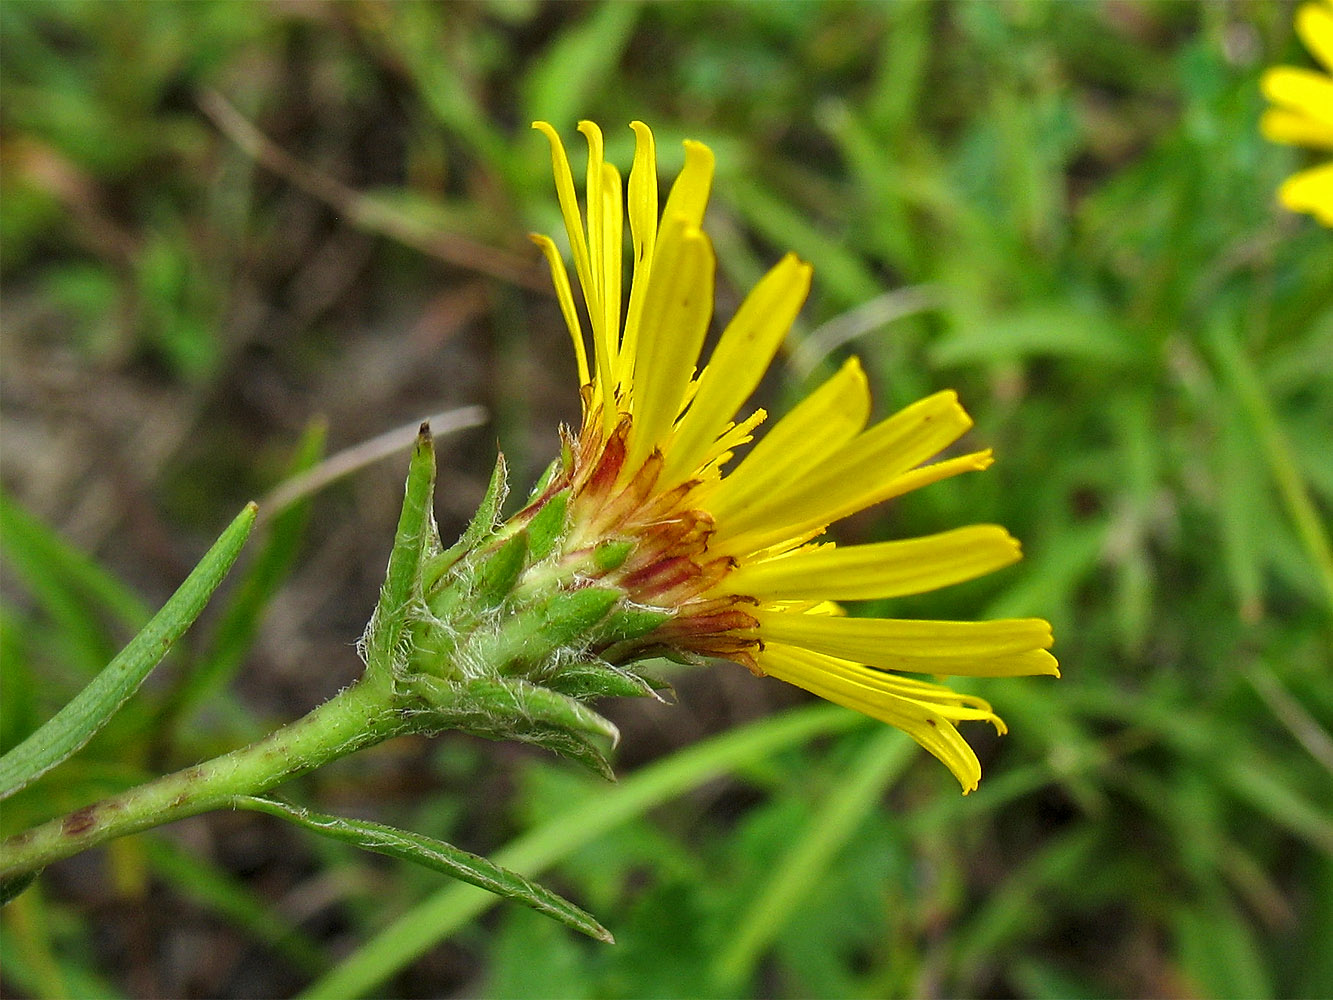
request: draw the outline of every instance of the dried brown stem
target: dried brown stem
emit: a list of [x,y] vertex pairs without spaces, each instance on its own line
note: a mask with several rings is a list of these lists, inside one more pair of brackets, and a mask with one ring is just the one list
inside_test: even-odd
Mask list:
[[478,243],[461,236],[432,229],[381,202],[362,194],[301,162],[266,136],[216,90],[201,91],[198,97],[200,107],[219,129],[257,162],[334,209],[358,228],[385,236],[450,264],[526,288],[549,293],[551,288],[549,281],[534,259]]

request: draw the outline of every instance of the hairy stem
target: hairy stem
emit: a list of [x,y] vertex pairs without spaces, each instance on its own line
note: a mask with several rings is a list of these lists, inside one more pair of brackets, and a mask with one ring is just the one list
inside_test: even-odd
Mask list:
[[236,795],[255,795],[349,753],[381,741],[409,728],[395,700],[389,679],[366,680],[343,691],[302,718],[245,747],[128,790],[11,837],[0,843],[0,881],[7,881],[108,840],[229,805]]

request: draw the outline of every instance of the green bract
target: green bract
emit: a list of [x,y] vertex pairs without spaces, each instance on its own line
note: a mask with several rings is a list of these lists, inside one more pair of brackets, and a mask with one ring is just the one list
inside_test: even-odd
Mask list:
[[499,462],[479,511],[456,545],[444,550],[432,519],[418,515],[423,484],[434,482],[421,461],[413,462],[398,539],[412,551],[391,558],[389,580],[398,585],[398,563],[415,561],[418,568],[405,593],[393,595],[397,624],[378,612],[363,642],[371,672],[377,669],[370,651],[386,649],[385,630],[395,634],[393,662],[396,689],[411,704],[417,729],[458,729],[490,739],[512,739],[539,745],[611,776],[603,745],[619,738],[615,726],[582,703],[603,696],[653,695],[661,684],[634,671],[635,646],[630,645],[672,618],[670,612],[632,604],[621,589],[590,580],[625,562],[634,543],[617,539],[589,550],[569,551],[568,490],[545,494],[560,468],[554,464],[530,496],[528,506],[506,523],[498,520],[498,509],[507,492],[503,459]]

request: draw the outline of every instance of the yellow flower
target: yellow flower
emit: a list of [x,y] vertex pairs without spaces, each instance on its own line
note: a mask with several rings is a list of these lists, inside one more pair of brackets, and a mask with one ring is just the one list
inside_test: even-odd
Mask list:
[[[1265,95],[1275,106],[1265,111],[1260,123],[1262,132],[1271,141],[1333,151],[1333,0],[1312,0],[1298,8],[1295,24],[1298,34],[1325,71],[1282,66],[1270,69],[1262,77],[1261,86]],[[1279,198],[1290,210],[1310,213],[1324,225],[1333,227],[1333,161],[1295,174],[1279,187]]]
[[[837,603],[915,594],[981,576],[1020,558],[1018,543],[1001,526],[977,525],[920,538],[853,546],[814,542],[835,520],[930,483],[991,464],[989,449],[931,462],[972,425],[953,392],[939,392],[868,428],[870,399],[863,369],[854,358],[782,419],[729,470],[735,452],[766,417],[763,409],[736,419],[771,362],[808,294],[812,268],[789,253],[759,281],[724,330],[706,365],[695,373],[713,309],[714,253],[701,227],[713,177],[713,155],[707,146],[687,140],[684,167],[659,212],[654,140],[649,128],[635,121],[636,149],[624,207],[620,173],[603,159],[603,136],[595,123],[578,125],[587,140],[586,228],[562,142],[549,123],[534,123],[550,140],[556,187],[592,335],[589,353],[564,261],[551,238],[533,235],[549,262],[559,302],[572,337],[584,406],[580,433],[566,434],[564,471],[545,491],[570,490],[570,551],[621,543],[628,557],[612,562],[597,582],[621,587],[637,605],[671,610],[673,617],[650,635],[638,653],[670,652],[727,658],[903,729],[951,769],[967,793],[978,785],[981,765],[954,723],[981,719],[1006,730],[987,702],[904,674],[977,676],[1058,675],[1049,623],[1040,619],[964,622],[848,617]],[[632,277],[622,319],[622,240],[625,213],[631,235]]]

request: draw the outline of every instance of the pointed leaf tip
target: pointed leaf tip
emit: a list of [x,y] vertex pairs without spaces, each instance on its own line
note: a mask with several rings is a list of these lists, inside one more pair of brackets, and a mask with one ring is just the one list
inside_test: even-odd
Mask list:
[[271,797],[237,796],[233,801],[236,806],[276,816],[321,836],[353,845],[364,850],[408,861],[472,884],[500,896],[523,904],[573,929],[605,943],[615,943],[611,933],[584,910],[522,874],[437,839],[377,823],[318,813]]

